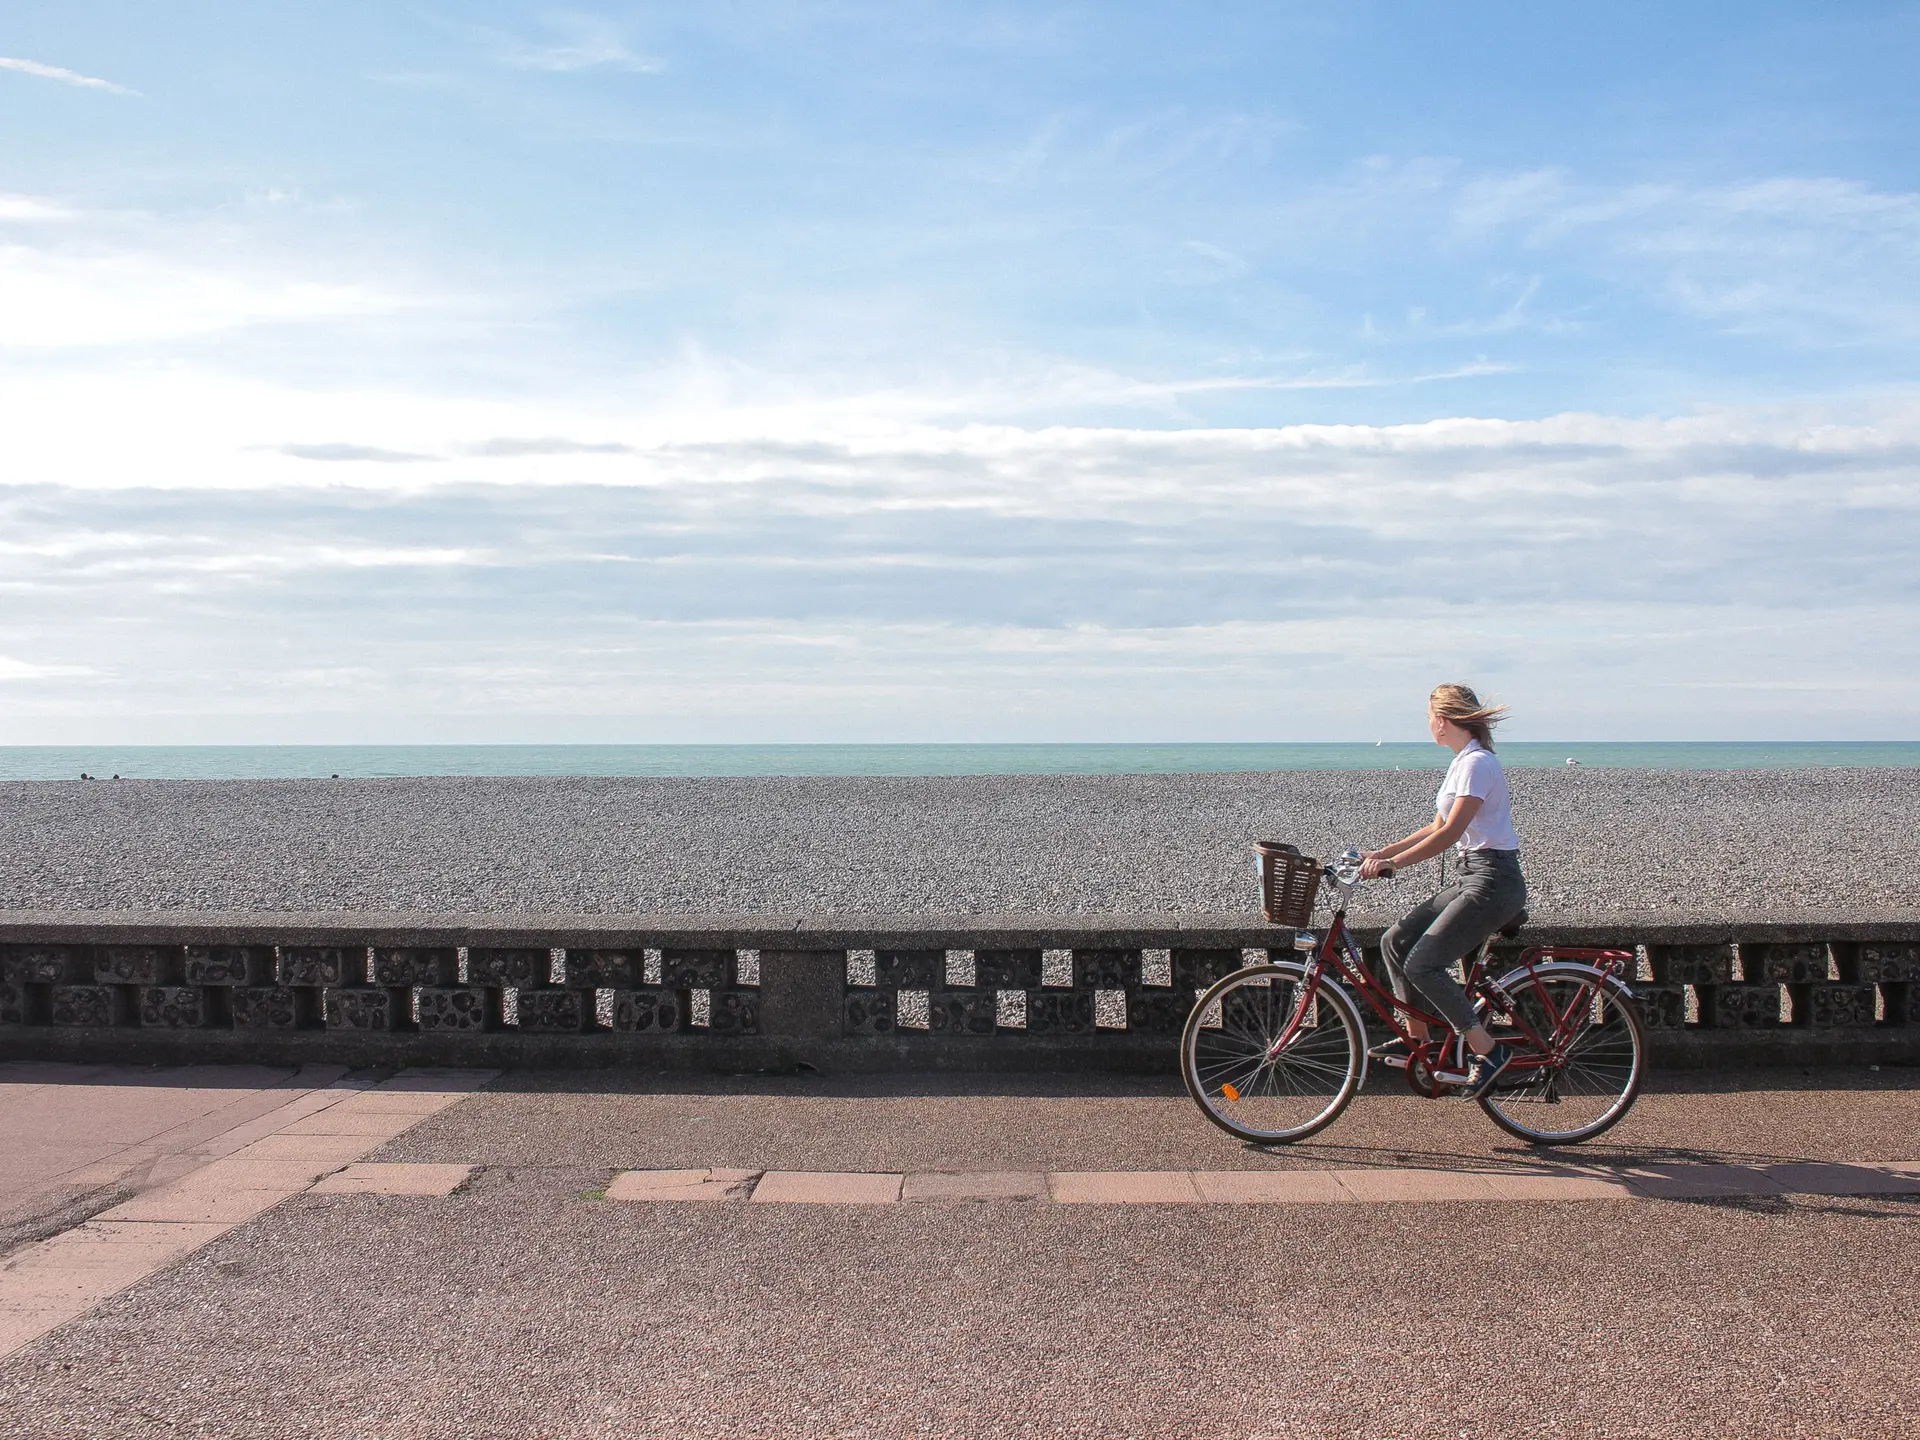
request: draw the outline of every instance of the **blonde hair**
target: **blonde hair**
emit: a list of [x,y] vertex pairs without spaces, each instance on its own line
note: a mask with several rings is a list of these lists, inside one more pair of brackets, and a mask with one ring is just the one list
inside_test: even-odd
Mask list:
[[1507,717],[1509,708],[1504,705],[1484,705],[1471,687],[1455,683],[1445,683],[1435,687],[1429,696],[1430,708],[1436,715],[1465,729],[1487,750],[1493,750],[1492,727]]

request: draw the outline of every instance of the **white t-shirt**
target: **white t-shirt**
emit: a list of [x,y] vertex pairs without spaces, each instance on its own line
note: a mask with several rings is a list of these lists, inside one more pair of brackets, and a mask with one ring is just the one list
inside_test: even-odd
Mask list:
[[1498,757],[1475,741],[1471,741],[1453,759],[1436,797],[1436,812],[1443,817],[1449,815],[1456,797],[1477,796],[1483,803],[1457,842],[1457,848],[1463,851],[1484,849],[1519,850],[1519,839],[1512,821],[1510,789]]

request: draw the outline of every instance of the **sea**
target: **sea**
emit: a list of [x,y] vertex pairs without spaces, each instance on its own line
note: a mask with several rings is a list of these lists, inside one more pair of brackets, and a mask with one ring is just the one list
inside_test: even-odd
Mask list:
[[[0,780],[151,779],[377,778],[437,776],[907,776],[1141,774],[1444,769],[1449,753],[1432,743],[1333,742],[1319,743],[530,745],[0,746]],[[1664,742],[1510,741],[1498,748],[1508,767],[1585,767],[1675,770],[1761,770],[1852,767],[1920,767],[1920,742]]]

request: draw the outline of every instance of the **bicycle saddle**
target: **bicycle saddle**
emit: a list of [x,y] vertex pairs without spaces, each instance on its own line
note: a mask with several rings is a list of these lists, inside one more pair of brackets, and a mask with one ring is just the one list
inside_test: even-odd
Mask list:
[[1498,931],[1502,937],[1510,940],[1516,938],[1529,919],[1529,913],[1524,909]]

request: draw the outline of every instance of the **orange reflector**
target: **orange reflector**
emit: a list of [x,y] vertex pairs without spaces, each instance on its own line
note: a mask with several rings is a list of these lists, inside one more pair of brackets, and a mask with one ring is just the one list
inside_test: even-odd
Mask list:
[[1231,1084],[1224,1084],[1222,1087],[1222,1093],[1229,1101],[1238,1102],[1241,1097],[1239,1090]]

